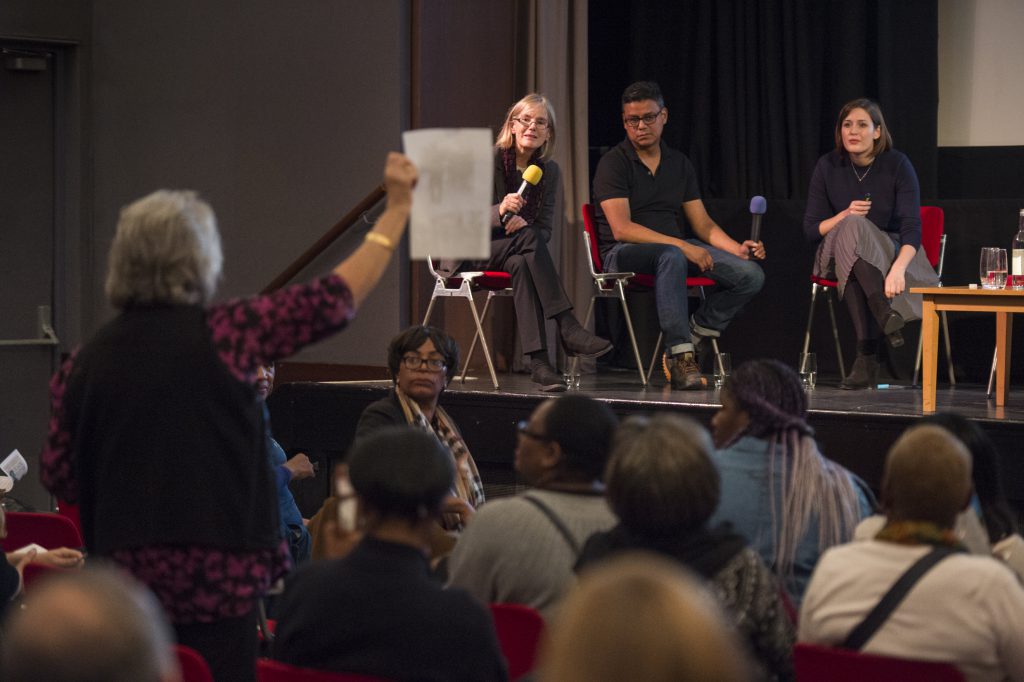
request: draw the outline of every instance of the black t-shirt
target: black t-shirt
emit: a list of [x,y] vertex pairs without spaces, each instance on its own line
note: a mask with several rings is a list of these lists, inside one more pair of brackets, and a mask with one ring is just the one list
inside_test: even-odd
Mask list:
[[652,174],[639,158],[630,141],[626,139],[604,155],[599,162],[594,178],[592,196],[594,204],[600,249],[603,257],[616,241],[599,202],[615,198],[628,198],[632,221],[658,232],[675,237],[685,237],[685,219],[682,212],[682,203],[701,198],[695,171],[689,159],[681,152],[661,143],[661,160],[656,174]]

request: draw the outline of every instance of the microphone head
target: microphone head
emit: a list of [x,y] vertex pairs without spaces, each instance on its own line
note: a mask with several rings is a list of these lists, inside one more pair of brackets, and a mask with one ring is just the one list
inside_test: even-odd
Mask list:
[[752,214],[763,214],[766,212],[767,204],[766,199],[762,196],[753,196],[751,200],[749,209]]
[[523,181],[535,186],[537,185],[541,178],[543,173],[542,169],[536,165],[530,165],[524,170],[522,177]]

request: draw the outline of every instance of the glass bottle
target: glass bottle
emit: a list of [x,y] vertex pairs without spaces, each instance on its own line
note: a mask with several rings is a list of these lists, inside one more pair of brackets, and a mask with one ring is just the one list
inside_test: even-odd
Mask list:
[[1010,288],[1018,290],[1024,289],[1024,209],[1021,209],[1019,216],[1019,229],[1012,242],[1012,246]]

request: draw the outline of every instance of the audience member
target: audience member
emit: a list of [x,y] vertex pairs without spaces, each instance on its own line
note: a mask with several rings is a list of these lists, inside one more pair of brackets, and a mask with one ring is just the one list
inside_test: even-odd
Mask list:
[[[316,476],[313,464],[305,453],[299,453],[289,459],[280,444],[273,438],[270,426],[269,412],[264,408],[263,417],[268,428],[266,438],[271,465],[274,467],[278,506],[279,524],[281,536],[287,541],[293,563],[298,564],[310,558],[312,542],[304,520],[288,484],[294,480],[302,480]],[[256,379],[256,391],[259,398],[264,403],[273,390],[276,368],[272,362],[258,367]]]
[[677,560],[709,582],[720,603],[750,645],[752,653],[763,668],[761,679],[792,679],[791,649],[794,637],[793,626],[780,599],[779,585],[757,552],[747,547],[744,539],[727,527],[710,528],[708,522],[720,499],[719,475],[710,457],[713,446],[706,430],[691,419],[670,415],[660,415],[653,418],[631,417],[619,427],[606,475],[608,502],[620,522],[612,531],[595,533],[586,543],[578,564],[581,569],[610,555],[635,549],[650,550]]
[[[658,320],[665,338],[664,367],[672,388],[690,390],[707,388],[706,378],[701,375],[698,358],[711,343],[707,339],[718,337],[763,285],[764,273],[750,258],[765,259],[763,242],[734,241],[710,218],[702,202],[695,170],[686,155],[665,145],[661,137],[669,115],[657,83],[636,82],[626,88],[622,96],[622,119],[627,138],[603,156],[598,164],[592,184],[599,245],[606,270],[642,273],[654,275]],[[716,284],[701,307],[690,316],[685,279],[689,272],[713,279]],[[682,212],[693,236],[686,239],[680,221]]]
[[[966,447],[946,430],[932,424],[909,428],[890,449],[886,462],[881,496],[889,517],[885,526],[873,539],[832,548],[824,553],[807,589],[800,616],[799,635],[800,641],[862,649],[866,653],[911,659],[954,663],[973,681],[1024,680],[1024,590],[1010,570],[994,558],[967,554],[952,529],[957,514],[968,505],[971,495],[971,459]],[[925,556],[941,559],[918,579],[878,628],[850,637],[893,585]]]
[[24,608],[12,613],[5,626],[0,649],[0,679],[11,682],[175,682],[181,679],[170,627],[157,601],[141,584],[119,570],[92,567],[49,577],[35,586],[25,600]]
[[846,469],[822,456],[807,421],[807,398],[796,372],[775,360],[757,360],[744,363],[727,378],[720,395],[722,406],[712,419],[713,437],[718,448],[713,457],[721,476],[721,502],[712,523],[727,521],[746,538],[782,580],[791,598],[799,603],[818,558],[825,548],[851,540],[857,522],[872,513],[873,501],[867,485]]
[[289,566],[287,546],[280,538],[261,407],[254,389],[257,368],[343,329],[383,273],[403,233],[409,214],[416,169],[403,155],[390,154],[386,166],[387,207],[362,245],[325,277],[268,294],[209,306],[223,261],[213,210],[192,192],[160,190],[123,208],[111,250],[106,289],[110,301],[121,312],[63,365],[51,384],[52,426],[41,457],[43,484],[61,500],[79,504],[84,541],[91,554],[113,559],[154,590],[175,625],[179,641],[202,652],[218,679],[253,679],[257,647],[255,602]]
[[288,579],[281,601],[273,654],[277,660],[304,667],[377,676],[392,680],[503,680],[508,677],[489,612],[458,589],[445,589],[430,578],[427,556],[433,527],[452,486],[454,471],[450,456],[433,436],[403,425],[384,429],[358,442],[349,456],[349,475],[357,496],[365,536],[350,554],[342,559],[308,563]]
[[620,682],[624,680],[642,680],[646,682],[677,682],[683,680],[698,680],[702,682],[748,682],[752,678],[745,651],[710,594],[680,566],[654,555],[635,553],[605,561],[583,575],[577,588],[569,593],[561,613],[542,652],[538,679],[544,682]]
[[[597,357],[610,351],[613,344],[584,330],[573,313],[573,306],[566,293],[547,245],[554,227],[561,227],[561,215],[555,212],[563,191],[559,166],[552,158],[556,135],[555,113],[551,102],[543,95],[531,92],[510,107],[496,139],[491,220],[491,258],[471,265],[465,269],[505,271],[512,276],[513,300],[522,352],[530,358],[531,379],[542,392],[564,391],[566,387],[561,375],[550,365],[547,344],[546,321],[555,320],[562,348],[568,356]],[[523,194],[518,191],[522,185],[524,172],[531,166],[537,166],[542,172],[538,183]]]
[[917,175],[908,157],[893,148],[893,139],[877,103],[863,97],[846,103],[841,109],[834,130],[835,149],[818,159],[811,179],[803,225],[807,240],[818,245],[814,274],[838,280],[838,294],[847,304],[857,336],[857,355],[849,374],[840,383],[842,389],[875,388],[880,367],[877,355],[880,332],[894,348],[903,345],[902,329],[907,321],[921,318],[921,296],[908,293],[913,286],[936,286],[938,278],[921,246],[920,191]]
[[460,537],[449,563],[450,584],[467,590],[483,603],[508,602],[529,605],[550,619],[562,597],[575,580],[573,568],[583,543],[592,533],[612,527],[615,521],[603,498],[602,478],[617,420],[607,405],[582,395],[572,394],[540,403],[527,423],[520,422],[515,453],[515,467],[525,483],[535,488],[517,497],[493,500],[479,510]]

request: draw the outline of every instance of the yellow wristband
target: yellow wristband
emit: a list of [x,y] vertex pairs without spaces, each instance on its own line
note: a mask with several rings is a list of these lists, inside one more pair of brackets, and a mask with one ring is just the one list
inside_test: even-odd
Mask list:
[[373,243],[383,247],[390,251],[394,251],[396,247],[395,243],[390,239],[382,234],[372,231],[365,233],[364,241]]

